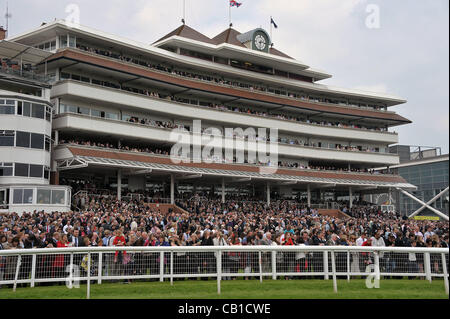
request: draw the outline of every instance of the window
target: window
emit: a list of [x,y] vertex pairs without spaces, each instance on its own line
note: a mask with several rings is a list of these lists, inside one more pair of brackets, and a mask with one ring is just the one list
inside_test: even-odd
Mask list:
[[13,131],[0,131],[0,147],[3,146],[14,146],[14,142],[15,132]]
[[13,163],[0,163],[0,177],[9,177],[13,176]]
[[31,115],[31,103],[27,102],[23,102],[23,116],[30,117]]
[[46,119],[49,123],[51,121],[52,109],[51,107],[47,106],[46,107]]
[[64,36],[60,36],[60,47],[63,48],[67,47],[67,35],[62,35]]
[[76,47],[76,37],[71,35],[69,35],[69,47]]
[[13,203],[16,204],[22,204],[23,200],[23,189],[14,189],[13,196]]
[[15,176],[18,177],[29,177],[29,164],[16,163],[15,166]]
[[10,115],[14,115],[15,113],[15,109],[14,105],[0,105],[0,114]]
[[63,190],[52,190],[52,199],[51,203],[54,204],[64,205],[65,203],[65,191]]
[[48,167],[44,167],[44,179],[49,180],[50,174],[50,168]]
[[44,119],[45,114],[45,106],[40,104],[34,104],[33,102],[32,107],[32,114],[31,116],[35,118]]
[[109,119],[118,120],[118,114],[114,113],[112,113],[106,112],[106,118]]
[[40,150],[44,149],[44,135],[40,134],[31,133],[31,148],[36,149],[40,149]]
[[30,177],[37,178],[42,178],[43,176],[43,166],[39,165],[30,165]]
[[88,108],[83,107],[79,107],[78,110],[78,114],[87,115],[89,116],[90,114],[90,109]]
[[45,149],[48,153],[50,150],[51,142],[51,138],[48,136],[46,136],[45,139]]
[[105,117],[105,113],[104,112],[92,109],[91,112],[91,116],[96,117],[100,117],[104,118]]
[[33,202],[33,190],[31,189],[14,189],[13,196],[13,203],[16,204],[32,204]]
[[20,147],[29,148],[30,146],[30,133],[26,132],[17,131],[16,136],[16,147]]
[[37,204],[50,204],[51,191],[47,189],[38,189],[37,192]]
[[33,190],[31,189],[24,189],[23,192],[23,204],[32,204],[33,202]]
[[66,80],[71,78],[71,75],[67,73],[63,72],[61,74],[61,80]]

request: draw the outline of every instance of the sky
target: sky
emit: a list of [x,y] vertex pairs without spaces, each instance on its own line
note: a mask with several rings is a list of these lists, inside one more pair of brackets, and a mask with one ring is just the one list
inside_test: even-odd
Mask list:
[[[242,6],[232,9],[233,27],[242,33],[260,27],[270,31],[270,15],[279,27],[273,33],[273,41],[278,49],[314,68],[326,71],[334,77],[318,83],[348,88],[353,88],[396,95],[409,101],[405,105],[395,106],[392,110],[413,121],[413,124],[393,128],[400,135],[400,144],[442,147],[442,154],[449,152],[449,0],[241,0]],[[135,0],[131,1],[117,0],[9,0],[9,10],[12,16],[9,22],[10,36],[23,33],[55,19],[65,19],[70,13],[65,11],[69,4],[76,4],[79,9],[80,23],[85,26],[148,44],[152,43],[179,26],[183,15],[183,0]],[[186,21],[188,25],[210,37],[217,35],[228,27],[229,20],[228,0],[186,0]],[[7,0],[0,0],[0,25],[6,25],[4,14]]]

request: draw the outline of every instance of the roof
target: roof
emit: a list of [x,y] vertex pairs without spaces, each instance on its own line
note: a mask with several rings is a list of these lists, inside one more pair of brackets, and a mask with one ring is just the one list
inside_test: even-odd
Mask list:
[[245,47],[246,46],[236,39],[241,33],[236,30],[232,28],[229,28],[219,34],[215,37],[213,39],[217,44],[226,43],[243,47]]
[[[449,161],[449,153],[445,155],[439,156],[414,160],[399,164],[399,165],[390,166],[391,170],[392,169],[415,166],[429,164],[437,163],[447,161]],[[385,170],[388,168],[386,167],[381,167],[383,168],[379,168],[375,169],[378,171]]]
[[320,171],[278,169],[275,174],[267,174],[261,173],[259,166],[253,166],[240,164],[200,163],[186,163],[174,164],[169,157],[165,157],[153,156],[149,154],[134,154],[125,152],[108,150],[101,150],[92,148],[75,146],[68,146],[67,148],[71,153],[74,159],[88,165],[97,166],[104,166],[143,169],[149,169],[157,171],[169,172],[192,173],[213,176],[221,176],[271,180],[305,183],[330,184],[343,185],[351,185],[378,188],[395,187],[407,189],[416,189],[416,187],[406,182],[402,177],[398,176],[376,175]]
[[216,44],[216,42],[199,32],[188,26],[184,24],[179,27],[160,39],[153,43],[157,43],[173,36],[178,36],[194,40],[211,44]]
[[7,58],[12,60],[16,59],[21,60],[25,63],[29,63],[35,65],[41,62],[52,55],[53,53],[18,43],[5,40],[1,40],[0,43],[0,57]]

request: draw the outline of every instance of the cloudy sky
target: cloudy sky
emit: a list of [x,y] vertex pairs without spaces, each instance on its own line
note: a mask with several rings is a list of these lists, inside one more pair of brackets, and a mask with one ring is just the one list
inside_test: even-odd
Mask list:
[[[239,8],[233,8],[233,24],[238,31],[245,32],[259,26],[269,30],[271,14],[279,27],[274,33],[275,47],[311,66],[331,73],[334,77],[322,83],[333,85],[394,94],[409,100],[407,104],[396,106],[393,110],[412,120],[414,124],[395,128],[400,134],[400,143],[442,147],[445,154],[449,151],[449,0],[240,0],[244,4]],[[9,5],[12,16],[10,23],[10,36],[31,30],[44,22],[67,18],[66,8],[70,4],[77,4],[80,10],[80,23],[86,26],[145,43],[151,43],[178,27],[183,13],[183,0],[95,0],[10,0]],[[211,37],[226,29],[228,25],[228,0],[186,0],[186,19],[188,25]],[[379,9],[379,28],[368,28],[366,21],[375,14],[373,4]],[[5,23],[2,11],[6,10],[6,0],[0,0],[0,25]]]

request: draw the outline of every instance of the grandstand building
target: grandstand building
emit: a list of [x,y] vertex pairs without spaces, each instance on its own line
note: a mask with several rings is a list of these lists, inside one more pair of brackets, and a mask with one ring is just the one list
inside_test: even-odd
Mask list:
[[[395,113],[392,108],[407,101],[394,96],[329,86],[319,82],[332,76],[273,48],[268,33],[260,28],[242,34],[231,27],[212,39],[184,24],[151,45],[142,44],[85,27],[69,25],[62,21],[55,21],[1,43],[5,46],[12,44],[29,47],[47,54],[36,66],[34,72],[48,76],[50,82],[40,85],[46,94],[38,100],[53,110],[53,119],[42,120],[48,140],[52,134],[53,185],[72,185],[73,192],[94,190],[114,193],[119,199],[139,193],[173,202],[179,197],[185,197],[198,192],[214,194],[225,201],[229,194],[252,197],[258,196],[266,202],[274,198],[303,199],[310,205],[325,205],[328,209],[333,201],[361,199],[364,194],[380,194],[399,188],[408,190],[417,188],[398,175],[376,173],[371,170],[381,166],[391,167],[400,164],[399,155],[390,152],[389,146],[399,142],[398,134],[392,131],[393,127],[412,123],[407,119]],[[267,128],[278,129],[278,138],[269,137],[271,143],[277,143],[277,153],[278,169],[274,172],[266,173],[257,166],[268,165],[249,161],[238,163],[224,154],[228,148],[249,154],[238,141],[243,136],[227,134],[226,128]],[[193,152],[175,156],[185,159],[177,163],[169,155],[176,142],[172,135],[175,128],[195,147],[210,140],[211,128],[215,128],[220,145],[225,145],[223,156],[211,155],[211,162],[197,162]],[[8,119],[19,115],[0,114],[0,130],[20,130]],[[0,157],[0,162],[13,161],[10,156],[16,152],[37,152],[8,146]],[[38,163],[50,168],[50,152],[42,150],[44,161]],[[201,128],[195,128],[194,121],[201,120]],[[246,146],[255,145],[256,141],[248,140]]]

